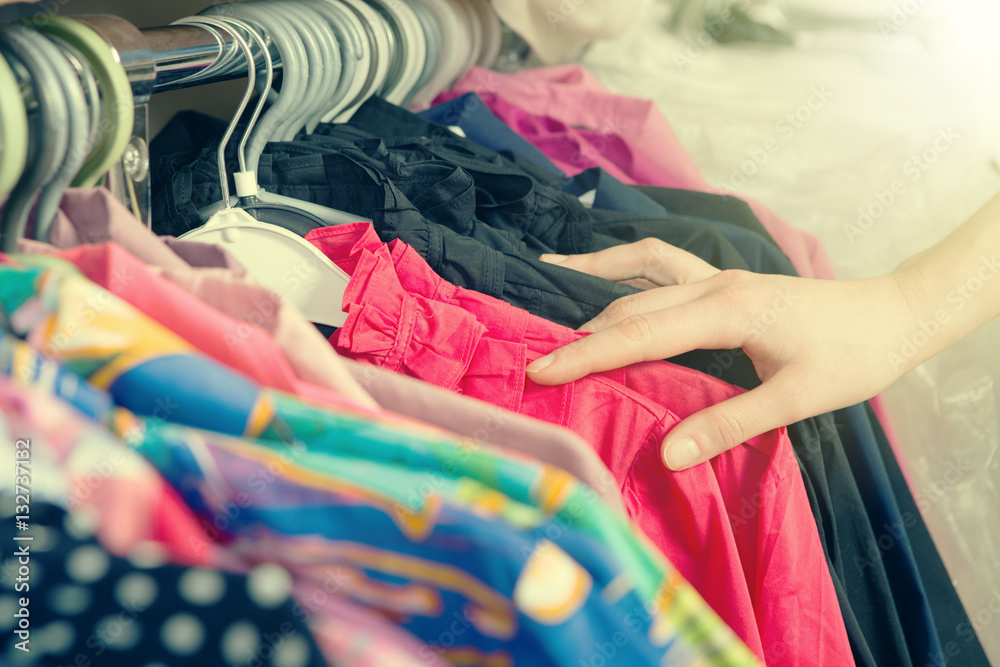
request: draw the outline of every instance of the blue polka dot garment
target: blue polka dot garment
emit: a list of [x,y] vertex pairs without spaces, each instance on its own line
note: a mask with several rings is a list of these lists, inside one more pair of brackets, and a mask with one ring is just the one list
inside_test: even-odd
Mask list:
[[[97,543],[86,522],[54,505],[33,500],[28,531],[15,530],[12,496],[0,496],[0,632],[0,664],[15,667],[21,665],[148,667],[182,666],[187,667],[319,667],[327,665],[290,596],[291,578],[279,565],[262,564],[246,576],[164,564],[158,549],[137,550],[126,558],[112,556]],[[26,544],[29,556],[19,561],[17,550]],[[27,623],[28,643],[16,631]],[[28,600],[26,622],[21,604]],[[32,540],[14,541],[14,537],[32,536]]]

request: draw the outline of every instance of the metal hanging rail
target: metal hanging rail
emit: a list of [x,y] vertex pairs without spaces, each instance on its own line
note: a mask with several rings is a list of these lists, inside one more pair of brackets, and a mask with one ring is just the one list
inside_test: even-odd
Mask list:
[[[132,89],[135,107],[135,120],[132,138],[120,163],[110,174],[109,186],[119,199],[131,207],[137,217],[150,225],[151,194],[149,185],[148,106],[152,94],[246,77],[248,71],[246,59],[236,42],[228,34],[215,28],[186,25],[172,25],[141,30],[122,18],[111,15],[84,15],[72,17],[93,28],[113,47],[120,62],[127,72]],[[268,41],[274,69],[281,69],[280,55]],[[263,55],[257,52],[257,64],[263,68]],[[255,43],[252,48],[259,50]]]

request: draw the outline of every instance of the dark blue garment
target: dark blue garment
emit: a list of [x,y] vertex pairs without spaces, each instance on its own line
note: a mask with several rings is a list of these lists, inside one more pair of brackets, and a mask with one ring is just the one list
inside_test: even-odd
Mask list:
[[592,190],[595,194],[593,208],[627,212],[660,218],[670,217],[666,208],[645,194],[613,177],[600,167],[595,167],[583,171],[567,180],[559,186],[561,190],[579,197]]
[[[926,525],[889,442],[879,425],[871,404],[865,403],[866,412],[873,425],[875,438],[893,494],[898,504],[902,520],[930,606],[943,653],[923,657],[915,663],[919,667],[989,667],[990,663],[979,640]],[[895,532],[891,526],[888,532],[893,536]]]
[[430,108],[419,114],[423,118],[443,126],[455,126],[460,127],[467,138],[500,154],[508,153],[521,156],[555,177],[561,179],[565,178],[565,174],[542,152],[496,117],[476,93],[470,93]]
[[[594,195],[593,208],[623,212],[663,219],[672,219],[678,216],[642,191],[620,181],[598,166],[584,171],[569,179],[559,186],[562,191],[579,196],[592,191]],[[719,233],[736,248],[752,272],[796,276],[793,265],[772,240],[730,221],[684,215],[684,219],[701,222]]]
[[941,654],[941,644],[935,624],[931,607],[914,556],[906,526],[916,519],[912,516],[904,519],[894,494],[876,438],[873,425],[863,405],[859,404],[836,412],[835,417],[841,430],[853,437],[842,437],[846,454],[863,500],[872,529],[876,536],[875,550],[854,561],[857,577],[867,577],[871,565],[879,559],[883,564],[913,664],[922,667],[930,658]]

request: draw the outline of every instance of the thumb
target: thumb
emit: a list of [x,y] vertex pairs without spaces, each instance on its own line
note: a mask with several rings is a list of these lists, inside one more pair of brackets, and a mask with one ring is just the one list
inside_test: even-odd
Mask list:
[[663,461],[668,468],[675,471],[684,470],[708,460],[761,434],[787,424],[795,419],[788,419],[777,391],[771,379],[755,389],[707,408],[683,420],[670,431],[665,440],[662,452]]

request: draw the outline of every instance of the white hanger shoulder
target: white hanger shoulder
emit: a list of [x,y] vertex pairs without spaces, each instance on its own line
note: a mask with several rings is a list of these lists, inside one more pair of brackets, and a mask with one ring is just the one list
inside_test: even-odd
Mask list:
[[204,225],[181,235],[181,239],[215,244],[226,249],[240,262],[260,284],[282,296],[297,307],[308,320],[318,323],[338,327],[344,324],[346,316],[342,309],[343,299],[350,277],[317,249],[302,238],[283,228],[257,221],[244,210],[234,208],[219,211]]

